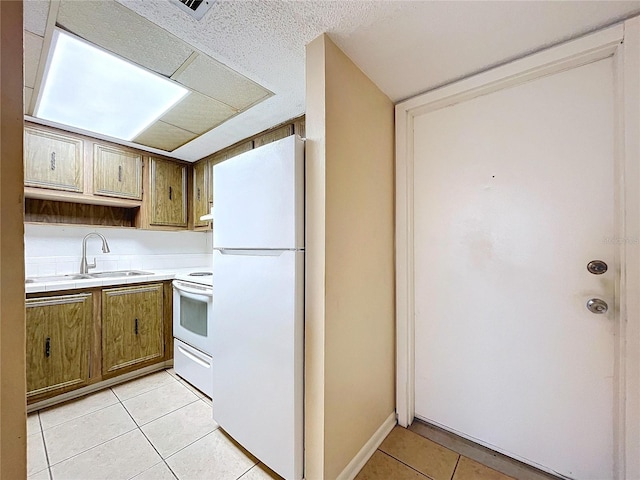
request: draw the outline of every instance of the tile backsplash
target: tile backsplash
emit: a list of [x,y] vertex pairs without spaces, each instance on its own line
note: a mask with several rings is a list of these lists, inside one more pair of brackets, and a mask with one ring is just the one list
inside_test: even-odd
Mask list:
[[26,223],[25,228],[25,273],[26,277],[68,274],[79,272],[82,253],[82,241],[85,235],[91,232],[96,232],[105,236],[110,248],[110,253],[106,254],[102,252],[100,239],[96,237],[89,238],[87,244],[87,259],[91,264],[95,257],[97,267],[91,271],[102,271],[136,269],[146,270],[210,266],[212,261],[212,232],[172,231],[156,231],[109,227],[66,226]]

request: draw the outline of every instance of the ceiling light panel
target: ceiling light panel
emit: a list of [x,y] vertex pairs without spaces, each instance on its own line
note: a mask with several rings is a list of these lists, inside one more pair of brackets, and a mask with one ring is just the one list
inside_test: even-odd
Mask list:
[[189,90],[169,80],[112,55],[78,38],[56,29],[54,33],[43,86],[35,113],[36,117],[125,140],[131,140],[185,96]]

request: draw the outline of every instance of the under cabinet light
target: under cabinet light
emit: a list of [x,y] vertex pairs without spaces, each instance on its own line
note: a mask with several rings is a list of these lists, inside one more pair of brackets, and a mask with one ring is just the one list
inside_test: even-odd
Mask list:
[[176,83],[113,55],[59,29],[54,29],[50,54],[45,72],[44,81],[34,115],[43,119],[128,141],[133,139],[185,96],[190,91]]

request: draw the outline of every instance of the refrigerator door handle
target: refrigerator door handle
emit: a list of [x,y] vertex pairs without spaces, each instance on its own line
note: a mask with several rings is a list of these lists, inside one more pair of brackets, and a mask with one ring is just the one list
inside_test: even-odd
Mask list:
[[221,248],[217,250],[223,255],[234,255],[257,256],[281,256],[288,249],[281,249],[283,250],[275,249],[233,249]]

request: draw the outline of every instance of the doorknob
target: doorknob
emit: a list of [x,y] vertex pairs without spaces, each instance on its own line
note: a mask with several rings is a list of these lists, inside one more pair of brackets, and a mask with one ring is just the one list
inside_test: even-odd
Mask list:
[[600,299],[596,298],[588,299],[586,306],[589,311],[595,314],[605,314],[608,310],[608,306],[606,302]]

